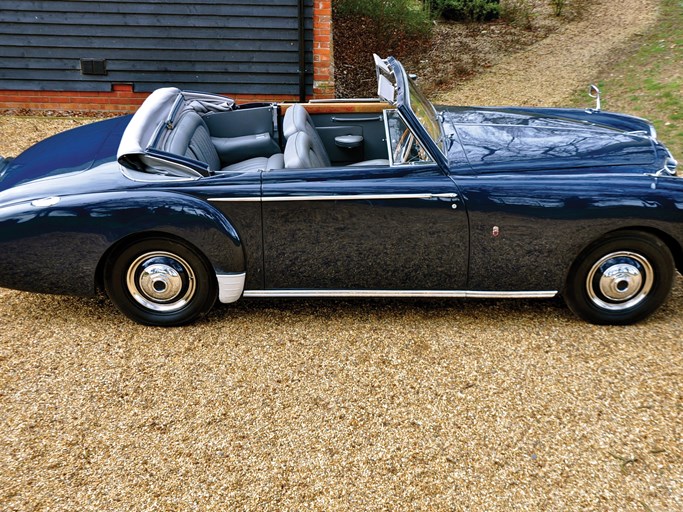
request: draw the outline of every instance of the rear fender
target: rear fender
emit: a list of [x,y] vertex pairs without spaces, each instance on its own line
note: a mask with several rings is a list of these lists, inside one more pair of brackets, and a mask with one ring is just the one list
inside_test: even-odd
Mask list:
[[41,208],[26,202],[2,209],[0,217],[0,252],[3,258],[3,267],[0,271],[0,286],[36,292],[81,295],[90,295],[96,292],[97,273],[102,262],[112,248],[134,237],[155,236],[166,234],[192,244],[205,256],[218,274],[245,273],[245,261],[242,244],[238,234],[228,220],[216,209],[206,202],[191,196],[169,192],[129,191],[98,194],[62,196],[57,203]]
[[147,235],[168,234],[192,244],[205,255],[217,273],[245,272],[244,254],[240,238],[236,230],[220,212],[208,203],[194,197],[181,194],[155,192],[152,199],[147,192],[104,194],[100,203],[87,208],[91,216],[100,215],[103,209],[110,218],[110,228],[115,228],[110,238],[112,247],[133,236],[143,238]]

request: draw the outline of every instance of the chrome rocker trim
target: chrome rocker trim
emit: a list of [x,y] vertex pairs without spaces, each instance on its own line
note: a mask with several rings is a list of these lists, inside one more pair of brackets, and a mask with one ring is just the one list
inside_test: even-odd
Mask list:
[[245,290],[242,296],[255,298],[276,297],[405,297],[456,298],[551,298],[557,295],[558,291],[473,291],[451,290],[321,290],[299,289],[282,289],[278,290]]
[[246,273],[240,273],[238,274],[235,273],[231,274],[217,274],[216,276],[218,284],[219,292],[218,300],[222,303],[229,303],[237,301],[242,295],[245,281]]

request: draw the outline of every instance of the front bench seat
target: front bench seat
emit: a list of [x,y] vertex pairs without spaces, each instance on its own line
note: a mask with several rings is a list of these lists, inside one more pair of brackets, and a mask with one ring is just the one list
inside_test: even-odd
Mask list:
[[284,154],[284,165],[286,169],[304,169],[324,167],[322,159],[317,153],[312,140],[308,133],[300,131],[291,135],[287,141]]
[[244,172],[262,170],[282,169],[284,165],[284,158],[282,153],[276,154],[269,157],[257,157],[222,167],[218,153],[213,143],[207,126],[203,119],[196,112],[188,110],[180,115],[173,128],[169,133],[161,149],[170,153],[180,155],[207,163],[212,173],[240,171]]
[[301,132],[306,133],[310,139],[310,142],[317,157],[321,163],[320,167],[331,167],[332,165],[324,145],[314,125],[310,116],[304,107],[300,104],[294,104],[287,109],[283,121],[283,135],[287,141],[294,135]]
[[[287,140],[293,135],[300,132],[304,132],[309,136],[312,148],[314,153],[321,163],[320,167],[332,167],[331,163],[323,142],[318,133],[309,114],[302,104],[294,104],[289,107],[285,113],[283,121],[283,135]],[[353,166],[372,165],[390,165],[389,159],[373,159],[354,163]]]

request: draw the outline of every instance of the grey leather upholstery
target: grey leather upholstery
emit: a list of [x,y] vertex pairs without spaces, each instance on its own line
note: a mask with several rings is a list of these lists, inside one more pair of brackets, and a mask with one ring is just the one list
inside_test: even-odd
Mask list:
[[[283,132],[287,140],[284,154],[278,153],[268,157],[255,157],[223,167],[215,144],[222,144],[219,139],[212,139],[207,126],[202,117],[192,110],[186,110],[179,115],[174,127],[168,133],[160,149],[207,163],[211,172],[243,172],[289,168],[301,169],[331,167],[328,155],[320,138],[305,108],[297,103],[287,110],[283,124]],[[374,160],[353,164],[355,165],[389,165],[389,160]],[[257,140],[257,136],[250,136],[250,140]]]
[[324,163],[316,152],[311,138],[305,131],[299,131],[290,136],[285,147],[284,158],[285,168],[305,169],[325,167]]
[[173,129],[169,132],[168,137],[164,145],[166,151],[184,156],[207,163],[211,171],[215,172],[220,170],[221,166],[217,151],[213,145],[208,129],[200,116],[193,111],[187,110],[177,121]]
[[284,156],[282,153],[278,153],[269,157],[256,157],[224,167],[220,172],[231,172],[238,171],[245,172],[262,170],[267,171],[280,169],[284,169]]
[[[324,145],[306,109],[300,104],[294,104],[287,109],[283,121],[283,134],[287,141],[287,146],[289,146],[289,139],[296,134],[303,132],[309,137],[312,153],[320,164],[312,167],[331,167],[331,162]],[[363,161],[351,164],[355,166],[368,165],[390,165],[389,159],[376,159],[374,160]],[[288,164],[286,146],[285,153],[285,167],[294,167]],[[312,166],[304,166],[304,168],[308,168]]]
[[382,166],[389,166],[391,162],[387,159],[372,159],[374,160],[369,160],[358,162],[349,165],[352,166],[375,166],[373,165]]
[[288,108],[285,114],[283,122],[283,135],[288,140],[293,135],[299,132],[303,132],[307,134],[310,139],[311,144],[316,155],[321,162],[320,167],[331,167],[331,163],[328,156],[323,143],[306,109],[300,104],[294,104]]
[[154,91],[142,104],[130,121],[123,134],[121,140],[117,153],[117,159],[127,155],[142,154],[148,146],[155,132],[159,121],[167,118],[176,98],[182,92],[176,88],[162,88]]
[[207,163],[211,172],[229,172],[240,171],[244,172],[262,170],[282,169],[284,165],[284,158],[282,152],[268,157],[256,157],[221,168],[220,159],[204,120],[196,112],[188,110],[179,117],[174,127],[169,133],[163,145],[164,151],[184,156]]
[[267,156],[281,152],[280,147],[270,135],[271,134],[267,133],[252,134],[240,136],[228,137],[212,137],[211,139],[217,151],[222,162],[231,163],[245,160],[260,156]]

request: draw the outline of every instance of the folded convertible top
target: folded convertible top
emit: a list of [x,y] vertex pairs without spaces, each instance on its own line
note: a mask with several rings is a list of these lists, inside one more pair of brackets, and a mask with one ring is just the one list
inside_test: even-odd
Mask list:
[[182,91],[176,88],[170,87],[155,90],[143,103],[134,115],[123,134],[117,153],[117,159],[121,162],[128,160],[130,156],[143,154],[153,146],[162,128],[173,129],[173,123],[182,111],[190,109],[200,113],[231,110],[236,107],[234,100],[223,96],[189,91]]

